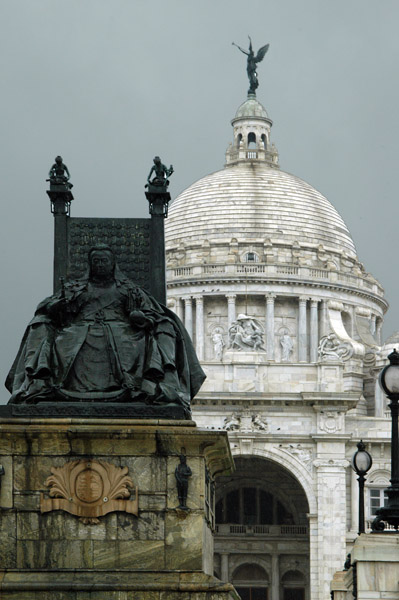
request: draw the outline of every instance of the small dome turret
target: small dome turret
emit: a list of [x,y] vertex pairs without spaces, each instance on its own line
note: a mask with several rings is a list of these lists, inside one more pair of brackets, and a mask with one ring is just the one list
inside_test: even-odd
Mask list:
[[271,167],[279,168],[277,150],[270,140],[270,133],[273,122],[269,117],[266,110],[263,106],[256,98],[255,94],[248,94],[247,100],[241,104],[237,111],[235,116],[231,122],[233,126],[234,136],[234,143],[229,145],[226,154],[226,166],[235,164],[245,161],[260,161],[266,163]]

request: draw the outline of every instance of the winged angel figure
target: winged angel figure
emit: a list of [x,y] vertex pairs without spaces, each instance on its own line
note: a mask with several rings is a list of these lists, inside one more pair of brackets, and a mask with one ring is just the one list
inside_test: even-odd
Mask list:
[[234,45],[243,53],[247,56],[247,72],[249,80],[250,86],[248,92],[250,94],[255,94],[257,88],[259,84],[257,75],[256,68],[257,63],[261,62],[269,48],[269,44],[262,46],[258,51],[256,57],[253,51],[251,38],[248,35],[250,41],[249,46],[249,50],[248,52],[243,49],[239,46],[233,42],[233,46]]

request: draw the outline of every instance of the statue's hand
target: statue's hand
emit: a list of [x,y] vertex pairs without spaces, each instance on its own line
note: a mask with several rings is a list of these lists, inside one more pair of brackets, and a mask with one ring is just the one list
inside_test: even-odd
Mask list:
[[145,315],[142,311],[136,310],[130,312],[129,317],[131,323],[138,327],[142,329],[148,329],[152,328],[153,324],[153,320]]
[[47,310],[49,314],[52,319],[63,318],[66,314],[68,310],[68,306],[69,304],[65,297],[55,300],[49,305]]

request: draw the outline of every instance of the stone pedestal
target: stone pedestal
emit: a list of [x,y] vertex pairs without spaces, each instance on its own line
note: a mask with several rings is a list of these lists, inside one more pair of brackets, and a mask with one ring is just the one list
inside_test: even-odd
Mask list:
[[399,535],[393,532],[381,534],[362,534],[355,541],[351,554],[351,567],[346,571],[340,571],[335,574],[331,584],[332,600],[376,600],[399,598]]
[[[192,421],[105,419],[2,418],[0,422],[0,462],[4,467],[0,499],[0,597],[4,600],[98,600],[220,600],[238,598],[231,584],[219,582],[213,575],[214,477],[232,470],[232,461],[226,433],[198,429]],[[179,508],[175,472],[181,454],[185,455],[192,474],[188,483],[187,509]]]

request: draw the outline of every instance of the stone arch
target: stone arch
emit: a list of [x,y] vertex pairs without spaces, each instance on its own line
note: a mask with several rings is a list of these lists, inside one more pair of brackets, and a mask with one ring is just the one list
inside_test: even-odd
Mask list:
[[389,471],[385,469],[377,468],[373,469],[373,467],[367,476],[367,487],[379,486],[377,487],[384,486],[388,486],[390,481],[390,477],[391,475]]
[[252,148],[256,148],[256,144],[257,140],[256,135],[253,131],[251,131],[248,133],[247,140],[247,146],[249,149]]
[[233,580],[231,579],[234,578],[234,574],[238,569],[246,564],[253,564],[262,569],[266,575],[267,581],[270,581],[270,571],[271,567],[270,562],[266,560],[260,556],[256,555],[252,555],[250,556],[242,554],[231,555],[229,566],[229,580]]
[[250,477],[240,477],[240,482],[235,481],[233,480],[228,483],[225,483],[223,487],[223,495],[219,497],[218,489],[216,497],[217,502],[222,501],[223,497],[232,492],[245,488],[255,488],[263,491],[274,497],[294,519],[295,523],[299,523],[299,516],[297,508],[294,503],[290,502],[280,491],[279,489],[275,489],[271,493],[265,484],[262,484],[262,481],[254,480]]
[[265,151],[268,147],[268,142],[266,134],[263,133],[261,136],[261,139],[264,145],[264,146]]
[[280,466],[284,467],[290,474],[294,476],[303,489],[308,502],[310,514],[317,514],[317,499],[314,490],[314,485],[312,476],[303,464],[294,456],[283,449],[277,448],[267,449],[255,448],[252,453],[245,452],[239,447],[233,448],[232,451],[233,456],[251,457],[252,456],[261,457],[276,463]]
[[249,562],[247,557],[245,562],[244,562],[235,568],[232,574],[233,580],[239,580],[244,581],[254,579],[265,583],[269,583],[269,578],[268,574],[265,569],[256,562],[252,560],[252,556]]

